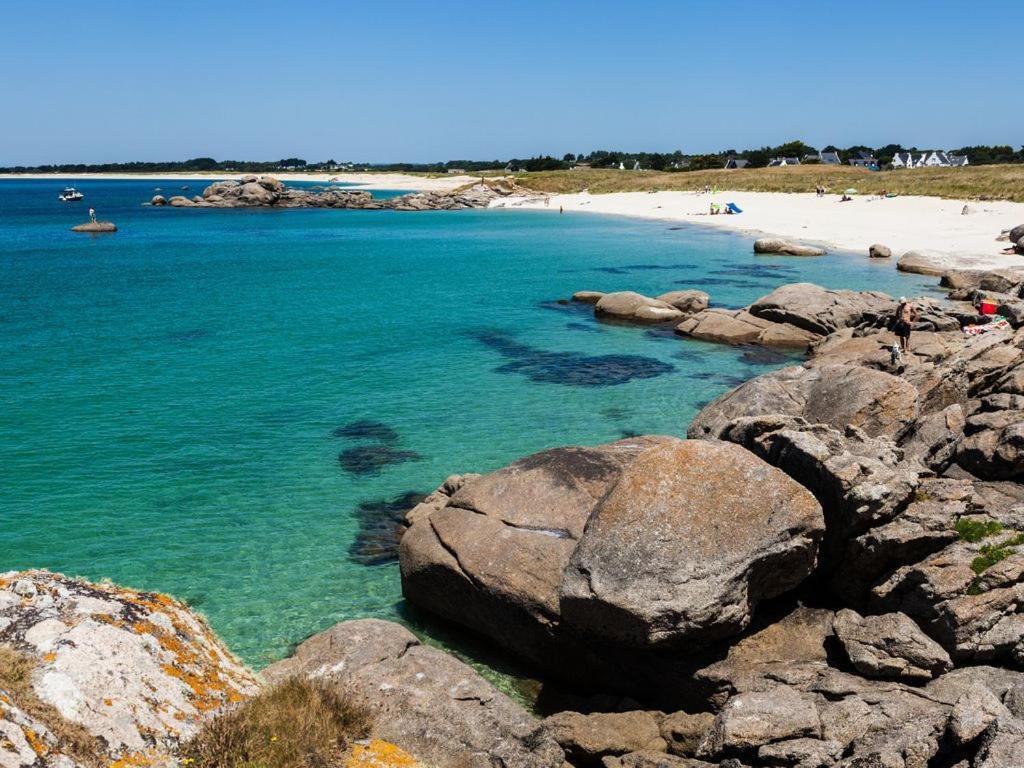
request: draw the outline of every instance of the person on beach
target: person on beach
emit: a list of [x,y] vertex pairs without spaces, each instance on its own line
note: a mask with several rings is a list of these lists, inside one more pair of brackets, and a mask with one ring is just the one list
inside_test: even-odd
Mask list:
[[96,222],[96,216],[95,209],[91,207],[90,206],[88,214],[89,212],[90,221],[94,223]]
[[915,306],[904,297],[900,297],[895,313],[893,329],[899,340],[899,344],[902,352],[909,351],[909,341],[913,322],[917,320],[917,310]]
[[561,204],[559,207],[559,213],[562,214],[564,213],[564,208]]

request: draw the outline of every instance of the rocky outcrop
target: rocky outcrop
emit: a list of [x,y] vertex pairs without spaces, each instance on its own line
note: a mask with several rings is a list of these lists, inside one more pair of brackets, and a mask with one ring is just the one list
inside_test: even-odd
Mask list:
[[[586,637],[640,647],[699,643],[734,635],[748,625],[757,602],[792,590],[812,571],[823,524],[819,504],[804,489],[745,450],[726,444],[675,441],[649,449],[632,461],[593,512],[565,570],[560,587],[560,608],[563,625]],[[747,489],[757,487],[759,493],[750,497]],[[720,474],[720,467],[729,467],[728,474]]]
[[91,221],[85,223],[73,226],[70,231],[86,233],[111,233],[117,231],[117,227],[113,222],[105,221]]
[[700,311],[680,323],[676,329],[678,334],[706,341],[731,344],[752,344],[769,347],[803,349],[837,331],[849,328],[871,328],[883,326],[895,310],[895,302],[883,293],[824,289],[808,282],[782,286],[742,310],[712,309]]
[[624,291],[603,294],[595,304],[595,315],[599,318],[639,323],[664,323],[678,320],[684,316],[684,312],[667,302],[653,299],[631,291]]
[[[68,753],[54,732],[66,733],[68,725],[92,740],[92,749],[106,761],[127,765],[154,764],[174,754],[180,743],[194,734],[206,719],[257,691],[257,680],[229,653],[203,621],[181,603],[167,596],[84,582],[41,570],[0,574],[0,644],[27,661],[31,668],[30,687],[22,691],[10,690],[0,696],[0,727],[12,749],[0,739],[0,764],[17,766],[64,765],[53,756]],[[25,714],[31,705],[44,706],[62,725],[43,727]],[[25,762],[27,743],[38,757]]]
[[300,644],[292,657],[267,668],[263,675],[272,682],[300,674],[325,681],[354,705],[362,708],[372,717],[371,735],[398,745],[425,764],[440,768],[501,765],[510,768],[562,768],[564,752],[526,711],[499,692],[470,667],[438,649],[421,644],[413,634],[398,624],[373,619],[342,622]]
[[667,292],[656,297],[657,301],[668,303],[687,315],[693,314],[708,309],[710,298],[709,294],[699,290],[677,290]]
[[756,317],[747,310],[732,310],[715,308],[699,312],[676,326],[676,331],[679,335],[705,341],[735,345],[748,344],[777,348],[806,350],[819,336],[790,324],[776,323]]
[[953,665],[948,654],[940,645],[923,633],[917,625],[905,615],[898,613],[864,617],[849,609],[838,611],[834,625],[836,635],[854,667],[866,677],[911,680],[927,680],[950,669]]
[[452,192],[416,192],[389,199],[374,198],[370,191],[337,187],[321,189],[289,187],[272,176],[246,176],[237,181],[231,180],[214,182],[203,191],[202,195],[191,198],[176,196],[166,200],[158,194],[149,201],[152,206],[233,208],[252,207],[357,209],[366,210],[389,209],[401,211],[458,210],[487,207],[493,200],[513,194],[522,194],[515,186],[504,182],[478,183]]
[[706,406],[690,424],[688,435],[693,438],[719,438],[734,419],[765,414],[803,417],[809,423],[819,423],[842,429],[849,425],[857,427],[871,436],[900,434],[914,418],[918,410],[918,390],[901,378],[884,372],[853,365],[821,365],[817,366],[792,366],[755,378],[724,394]]
[[755,241],[753,247],[754,253],[761,254],[775,254],[806,257],[811,256],[822,256],[828,252],[823,248],[801,244],[778,238],[760,238]]
[[[742,631],[758,601],[793,588],[812,569],[822,524],[819,507],[810,494],[739,447],[647,437],[590,448],[566,448],[543,452],[466,483],[442,507],[417,512],[401,542],[400,557],[404,594],[411,602],[481,633],[558,674],[580,666],[628,678],[627,661],[642,652],[681,643],[698,644]],[[747,490],[754,485],[762,491],[752,504]]]
[[825,336],[841,329],[862,325],[881,326],[891,317],[896,307],[896,302],[884,293],[826,289],[810,283],[796,283],[782,286],[750,305],[749,312],[756,317],[775,323],[788,323],[820,336]]
[[659,719],[654,713],[642,711],[584,714],[568,711],[545,718],[539,731],[557,742],[564,750],[569,761],[575,766],[602,766],[602,758],[619,756],[634,752],[645,751],[658,753],[666,751],[667,744],[660,734]]
[[868,253],[870,258],[891,258],[892,252],[889,247],[878,243],[876,243],[869,246]]

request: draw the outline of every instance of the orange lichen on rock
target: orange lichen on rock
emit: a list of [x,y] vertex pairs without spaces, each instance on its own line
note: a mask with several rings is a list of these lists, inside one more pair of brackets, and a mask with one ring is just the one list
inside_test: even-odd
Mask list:
[[49,747],[35,731],[29,728],[24,728],[23,733],[27,742],[34,752],[40,757],[45,757],[50,751]]
[[420,765],[419,761],[400,747],[390,742],[379,739],[374,739],[366,744],[355,744],[346,763],[346,768],[415,768]]
[[145,768],[154,764],[154,756],[141,752],[135,752],[123,755],[119,758],[109,764],[108,768]]

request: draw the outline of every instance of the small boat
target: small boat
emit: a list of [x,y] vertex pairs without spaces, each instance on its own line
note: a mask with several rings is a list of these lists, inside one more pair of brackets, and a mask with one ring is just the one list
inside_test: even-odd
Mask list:
[[191,188],[187,185],[184,185],[179,188],[184,191],[187,191]]
[[80,201],[84,199],[84,194],[78,191],[73,187],[67,187],[58,195],[58,199],[62,202],[67,202]]
[[155,187],[154,190],[156,192],[161,192],[162,190],[162,188],[160,187]]

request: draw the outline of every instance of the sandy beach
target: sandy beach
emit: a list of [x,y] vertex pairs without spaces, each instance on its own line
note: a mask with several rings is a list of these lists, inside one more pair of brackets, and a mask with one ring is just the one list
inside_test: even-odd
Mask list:
[[[860,196],[842,204],[834,193],[820,198],[813,194],[745,192],[720,192],[714,195],[673,191],[669,192],[551,195],[547,202],[542,198],[510,198],[496,202],[495,207],[523,207],[550,211],[585,212],[649,218],[714,227],[758,235],[775,235],[835,249],[866,253],[872,242],[890,246],[895,258],[910,250],[929,251],[930,258],[941,267],[990,268],[1024,265],[1024,256],[1001,254],[1007,243],[995,240],[999,233],[1024,222],[1024,204],[1009,202],[969,202],[927,197],[883,198]],[[744,213],[737,215],[707,215],[711,203],[734,202]],[[961,214],[966,203],[969,214]]]
[[[349,184],[355,184],[366,189],[410,190],[419,191],[444,191],[454,189],[479,180],[478,176],[454,175],[435,178],[397,173],[299,173],[283,172],[263,175],[271,175],[284,182],[300,181],[325,183],[333,179]],[[90,173],[76,174],[0,174],[0,179],[52,179],[58,182],[95,179],[126,180],[217,180],[240,179],[248,173],[176,173],[154,174]]]

